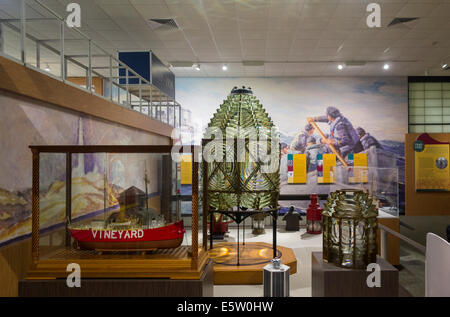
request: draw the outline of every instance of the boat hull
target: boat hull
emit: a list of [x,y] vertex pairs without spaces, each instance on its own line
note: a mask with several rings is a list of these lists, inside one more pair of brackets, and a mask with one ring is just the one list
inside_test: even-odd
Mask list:
[[179,221],[170,225],[158,228],[150,229],[108,230],[82,229],[69,229],[72,236],[76,241],[78,245],[81,249],[96,250],[141,250],[164,249],[175,248],[181,245],[185,231],[183,221]]

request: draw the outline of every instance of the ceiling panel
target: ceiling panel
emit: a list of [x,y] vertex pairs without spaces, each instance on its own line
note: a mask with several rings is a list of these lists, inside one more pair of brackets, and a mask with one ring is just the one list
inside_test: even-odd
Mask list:
[[[198,72],[189,68],[172,70],[179,76],[220,76],[247,75],[256,76],[335,75],[339,76],[354,75],[368,75],[423,74],[428,67],[431,74],[442,74],[439,65],[442,60],[450,57],[450,0],[234,0],[79,0],[82,10],[82,31],[111,51],[126,49],[154,50],[164,62],[181,61],[201,62],[205,68]],[[382,28],[368,28],[366,24],[366,5],[372,2],[381,3],[382,15]],[[174,18],[180,30],[168,30],[163,28],[152,30],[146,21],[151,18]],[[29,32],[47,38],[57,36],[45,23],[29,23]],[[369,62],[364,67],[347,69],[337,73],[336,66],[338,62],[363,59]],[[65,7],[71,0],[41,0],[59,15],[66,15]],[[17,5],[0,1],[0,16],[17,14]],[[420,17],[419,20],[390,27],[386,27],[396,17]],[[242,67],[242,60],[260,60],[268,62],[259,69]],[[30,4],[27,15],[35,17],[44,16],[46,12]],[[389,72],[383,71],[379,66],[384,61],[388,61],[393,65]],[[221,63],[229,63],[229,71],[224,73],[221,69]],[[294,62],[309,61],[301,64]]]

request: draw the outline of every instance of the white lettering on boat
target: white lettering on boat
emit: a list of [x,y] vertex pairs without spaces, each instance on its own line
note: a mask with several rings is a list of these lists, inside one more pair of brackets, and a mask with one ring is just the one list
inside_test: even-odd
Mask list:
[[144,237],[144,230],[139,229],[137,230],[91,230],[94,240],[98,235],[98,239],[134,239],[139,239]]

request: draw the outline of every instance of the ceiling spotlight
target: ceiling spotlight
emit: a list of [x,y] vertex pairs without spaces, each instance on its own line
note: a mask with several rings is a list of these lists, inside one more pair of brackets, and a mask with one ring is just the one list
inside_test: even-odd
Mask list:
[[384,70],[388,70],[390,67],[390,65],[388,64],[384,64],[383,67]]
[[223,72],[224,71],[227,71],[228,69],[228,67],[225,63],[222,67]]
[[45,71],[50,72],[51,70],[48,63],[47,63],[44,69]]
[[448,65],[447,63],[442,63],[441,67],[443,68],[441,69],[445,69],[449,66]]
[[339,64],[338,67],[339,70],[342,70],[343,69],[343,65],[341,64]]
[[198,71],[200,71],[200,64],[194,64],[194,69]]

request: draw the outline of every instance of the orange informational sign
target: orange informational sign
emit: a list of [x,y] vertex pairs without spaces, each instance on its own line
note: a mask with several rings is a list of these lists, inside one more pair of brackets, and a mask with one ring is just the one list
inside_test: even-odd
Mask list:
[[436,141],[427,134],[423,134],[418,137],[414,144],[415,156],[415,177],[416,191],[450,191],[450,169],[448,165],[450,148],[449,143]]
[[192,183],[192,157],[189,153],[188,155],[181,155],[181,161],[180,166],[181,172],[180,170],[181,178],[181,185],[191,185]]

